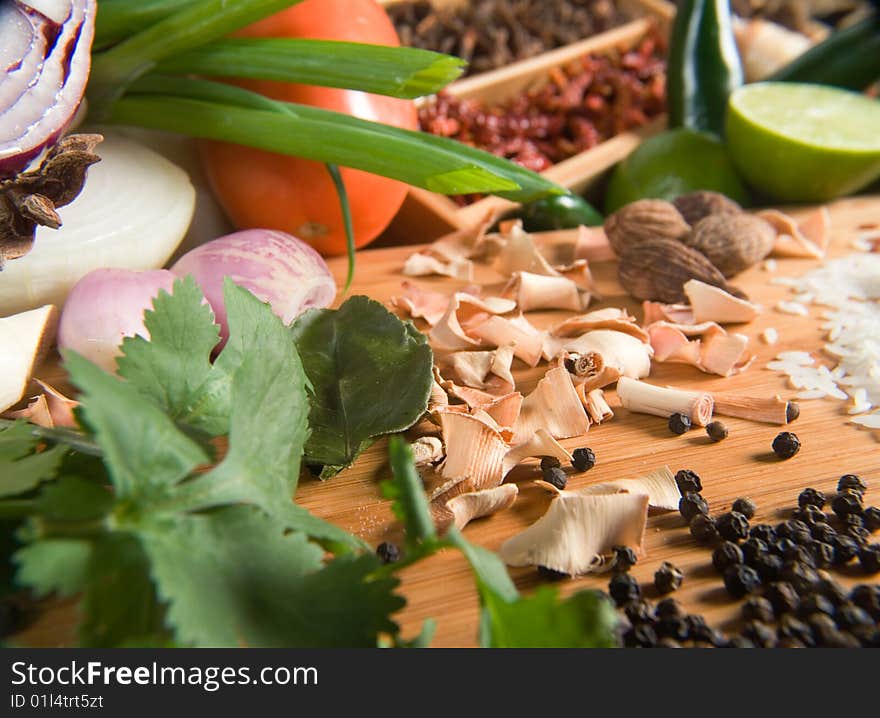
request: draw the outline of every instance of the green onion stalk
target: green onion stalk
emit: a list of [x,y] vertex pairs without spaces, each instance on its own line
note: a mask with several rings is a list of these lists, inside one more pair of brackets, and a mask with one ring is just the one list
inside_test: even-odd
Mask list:
[[339,166],[356,168],[443,194],[491,193],[517,202],[527,202],[565,192],[563,188],[509,161],[449,139],[369,121],[310,106],[279,101],[209,78],[226,77],[292,82],[361,91],[406,99],[433,94],[461,75],[465,63],[458,58],[419,49],[299,38],[229,38],[232,32],[302,1],[294,0],[100,0],[88,91],[90,117],[96,121],[138,126],[238,144],[325,163],[339,197],[348,245],[349,267],[346,290],[353,279],[355,249],[350,209]]

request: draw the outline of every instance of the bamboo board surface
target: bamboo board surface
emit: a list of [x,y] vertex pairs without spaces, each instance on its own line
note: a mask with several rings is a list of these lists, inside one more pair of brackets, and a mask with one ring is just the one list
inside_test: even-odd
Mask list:
[[[880,504],[880,437],[847,422],[847,403],[829,399],[801,402],[801,417],[790,427],[801,439],[802,449],[792,460],[778,461],[769,448],[780,427],[721,417],[731,433],[724,442],[713,445],[699,428],[679,437],[671,434],[662,418],[632,414],[619,407],[614,391],[606,392],[616,416],[583,437],[561,441],[570,449],[588,445],[596,452],[597,464],[589,473],[570,475],[569,488],[576,489],[606,480],[636,477],[665,464],[673,470],[690,467],[701,475],[712,514],[724,512],[738,496],[750,496],[759,506],[754,522],[777,522],[788,518],[799,491],[810,485],[831,494],[841,473],[858,473],[868,480],[867,503]],[[821,346],[820,309],[812,307],[810,319],[780,313],[772,307],[790,294],[786,288],[770,284],[772,276],[799,276],[819,264],[812,260],[779,260],[777,271],[771,274],[756,266],[733,281],[766,309],[753,323],[734,328],[748,335],[757,359],[747,371],[729,379],[703,374],[691,366],[655,364],[648,382],[711,390],[738,391],[749,394],[795,396],[781,375],[763,368],[779,351],[816,350]],[[449,550],[403,572],[402,590],[408,605],[397,615],[405,636],[415,636],[426,617],[438,620],[434,646],[472,646],[477,641],[478,606],[472,576],[460,553]],[[710,562],[711,551],[695,543],[677,512],[649,516],[645,555],[632,570],[648,598],[657,598],[649,585],[660,562],[670,560],[685,572],[684,584],[675,595],[690,612],[702,613],[712,626],[729,627],[737,619],[739,602],[730,601]],[[380,497],[378,482],[389,475],[385,459],[386,442],[380,441],[352,467],[325,484],[303,474],[296,500],[318,515],[356,533],[373,544],[401,538],[386,501]],[[536,521],[547,509],[551,496],[530,482],[541,475],[535,463],[516,469],[509,479],[519,482],[520,495],[512,509],[468,525],[464,534],[471,541],[496,551],[504,540]],[[400,290],[401,266],[413,247],[359,251],[354,293],[363,293],[385,303]],[[880,197],[860,197],[831,204],[833,235],[830,257],[848,254],[857,232],[871,225],[880,226]],[[41,617],[19,637],[25,644],[41,646],[67,645],[72,641],[74,603],[49,604]],[[590,307],[623,306],[641,318],[641,308],[616,284],[616,263],[591,264],[603,300]],[[607,573],[557,583],[563,595],[584,588],[607,588]],[[518,391],[529,392],[546,369],[546,363],[532,370],[515,360]],[[530,592],[540,582],[534,569],[510,569],[519,590]],[[564,312],[529,313],[528,317],[539,327],[560,319]],[[420,285],[452,291],[457,283],[447,279],[418,279]],[[767,326],[779,330],[780,343],[769,347],[757,337]],[[834,575],[847,585],[862,582],[866,578],[855,569]],[[477,281],[489,284],[501,279],[491,269],[478,265]],[[339,258],[330,264],[342,285],[346,263]]]

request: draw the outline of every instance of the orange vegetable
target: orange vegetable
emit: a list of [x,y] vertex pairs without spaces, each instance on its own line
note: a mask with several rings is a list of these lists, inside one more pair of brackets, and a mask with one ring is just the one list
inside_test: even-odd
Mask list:
[[[325,256],[346,253],[346,241],[339,201],[331,178],[324,164],[226,143],[208,141],[201,143],[203,163],[215,194],[237,227],[279,229],[305,240]],[[373,0],[306,0],[299,4],[250,26],[236,34],[249,37],[302,37],[399,46],[397,34],[384,9]],[[305,104],[346,113],[358,117],[410,129],[418,129],[417,111],[411,101],[353,91],[270,81],[245,80],[237,84],[275,99]],[[405,199],[407,184],[348,168],[341,168],[351,207],[356,246],[361,247],[372,241],[387,227]]]

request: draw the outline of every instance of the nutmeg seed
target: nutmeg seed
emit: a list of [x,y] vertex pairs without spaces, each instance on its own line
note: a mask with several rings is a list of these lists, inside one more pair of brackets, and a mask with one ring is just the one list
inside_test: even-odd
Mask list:
[[673,201],[674,206],[678,209],[682,216],[689,225],[693,226],[703,218],[711,215],[724,214],[738,214],[742,212],[740,205],[721,193],[710,191],[695,191],[680,196]]
[[773,247],[776,234],[771,225],[763,219],[744,213],[735,214],[723,213],[706,217],[697,222],[690,234],[682,240],[685,244],[705,255],[725,277],[731,277],[761,261],[769,254]]
[[627,250],[647,240],[659,239],[680,240],[689,235],[690,227],[672,203],[661,200],[645,199],[628,204],[607,218],[604,224],[605,233],[613,250],[618,256],[622,256]]
[[621,258],[618,269],[618,278],[625,290],[636,299],[661,301],[667,303],[683,303],[688,301],[682,287],[689,279],[695,279],[730,291],[725,278],[704,255],[676,240],[670,239],[649,239],[627,250]]

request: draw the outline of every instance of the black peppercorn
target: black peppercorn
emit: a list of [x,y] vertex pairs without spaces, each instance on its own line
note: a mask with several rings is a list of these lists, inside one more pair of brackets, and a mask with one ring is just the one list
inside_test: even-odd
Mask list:
[[688,614],[684,619],[688,628],[688,639],[696,643],[706,643],[714,646],[720,645],[723,639],[718,632],[708,626],[703,616],[692,614]]
[[636,625],[642,623],[652,624],[656,619],[654,610],[648,602],[644,600],[637,600],[626,604],[624,608],[625,615],[632,625]]
[[808,543],[812,538],[810,528],[806,523],[797,519],[791,519],[777,525],[776,529],[777,535],[781,538],[787,538],[796,543],[804,545]]
[[837,491],[852,490],[862,495],[867,491],[867,485],[859,476],[852,474],[848,474],[841,476],[837,486]]
[[792,518],[800,521],[810,527],[820,523],[827,523],[828,516],[820,509],[812,505],[807,505],[797,509],[793,513]]
[[623,636],[623,642],[626,647],[635,648],[648,648],[655,647],[658,641],[658,637],[652,625],[645,623],[640,623],[632,626]]
[[769,600],[762,596],[750,596],[743,604],[741,609],[743,620],[753,620],[766,623],[772,623],[775,617],[773,606]]
[[838,517],[843,520],[849,514],[861,514],[863,508],[861,495],[857,492],[853,490],[845,490],[840,492],[832,499],[831,508]]
[[876,543],[861,547],[858,556],[860,565],[863,571],[870,574],[877,573],[880,569],[880,544]]
[[769,545],[777,540],[777,535],[775,530],[770,524],[757,524],[750,527],[749,536],[762,540]]
[[862,608],[852,603],[848,602],[837,607],[833,617],[838,628],[845,630],[849,630],[858,627],[869,627],[873,628],[875,624],[874,619]]
[[691,429],[691,420],[687,415],[680,413],[674,413],[669,417],[668,424],[668,428],[673,434],[682,435]]
[[794,402],[788,401],[786,408],[786,422],[790,423],[794,421],[799,417],[800,413],[800,409],[798,404]]
[[689,528],[690,532],[693,537],[699,544],[710,545],[714,543],[719,539],[719,535],[714,518],[706,514],[698,514],[690,520]]
[[858,606],[867,612],[876,620],[880,620],[880,586],[874,585],[860,584],[852,589],[849,597],[853,604]]
[[826,502],[826,498],[823,492],[811,487],[810,487],[803,490],[798,497],[798,504],[800,507],[813,506],[821,510],[824,506]]
[[860,547],[867,544],[871,536],[870,532],[862,526],[849,526],[846,530],[846,535],[853,539]]
[[826,523],[817,523],[811,527],[811,535],[813,539],[827,543],[831,543],[833,538],[837,533],[833,527]]
[[754,502],[751,499],[742,497],[735,500],[732,506],[732,511],[740,513],[748,519],[752,519],[756,512],[757,508]]
[[835,608],[829,599],[818,593],[810,593],[800,598],[796,610],[797,616],[806,621],[813,613],[823,613],[829,615],[833,615]]
[[775,454],[781,459],[791,459],[800,449],[800,442],[797,436],[791,432],[781,432],[775,438],[772,443],[772,448]]
[[723,573],[730,567],[735,565],[742,564],[744,560],[743,552],[737,544],[729,541],[724,541],[713,550],[712,561],[713,565],[718,572]]
[[[660,648],[675,649],[682,648],[681,644],[673,638],[664,636],[665,637],[659,638],[656,648]],[[659,630],[658,633],[659,636]]]
[[780,640],[785,639],[790,639],[806,647],[815,645],[811,628],[805,623],[789,613],[787,613],[781,617],[777,631],[777,635]]
[[782,581],[772,583],[766,587],[764,595],[771,603],[776,616],[780,616],[784,614],[793,612],[797,607],[799,598],[798,594],[790,583]]
[[663,562],[658,570],[654,573],[654,583],[658,593],[665,594],[676,591],[681,585],[683,580],[683,575],[682,571],[669,562]]
[[557,457],[553,456],[542,456],[540,463],[540,467],[543,473],[552,468],[561,468],[561,462]]
[[389,542],[381,542],[376,549],[376,553],[382,563],[387,564],[397,562],[400,558],[400,549],[396,544]]
[[754,569],[743,564],[736,564],[727,568],[724,573],[724,585],[729,594],[734,598],[741,598],[746,595],[757,592],[760,587],[760,577]]
[[809,617],[807,622],[811,629],[813,634],[816,646],[830,648],[837,648],[858,647],[859,643],[855,638],[846,633],[839,630],[836,625],[832,617],[826,614],[816,613]]
[[612,569],[616,572],[626,572],[637,563],[637,557],[634,550],[627,546],[614,546],[612,549],[613,556]]
[[834,557],[834,549],[831,544],[815,540],[808,543],[807,548],[813,557],[813,561],[816,568],[827,568],[832,564]]
[[825,597],[835,606],[840,605],[848,600],[847,593],[839,583],[830,578],[822,578],[814,587],[814,592]]
[[759,554],[767,553],[769,550],[767,544],[759,539],[750,536],[747,540],[742,543],[740,547],[743,553],[745,564],[752,565]]
[[788,538],[779,538],[774,542],[769,545],[770,551],[780,556],[783,556],[797,546],[794,541]]
[[563,572],[545,566],[537,565],[537,574],[543,579],[549,581],[560,581],[569,577],[569,575]]
[[688,625],[684,618],[680,616],[673,616],[659,619],[655,625],[655,629],[659,638],[671,638],[677,641],[683,641],[688,639],[689,635],[689,630]]
[[732,637],[725,643],[723,647],[728,648],[756,648],[755,644],[747,638],[741,635],[737,635]]
[[831,544],[834,550],[832,565],[839,566],[845,564],[856,558],[859,552],[859,546],[851,537],[844,535],[838,534],[832,538]]
[[630,602],[638,600],[641,596],[641,590],[638,582],[630,573],[617,573],[609,580],[609,594],[617,606],[623,606]]
[[679,509],[681,516],[689,523],[698,513],[708,514],[709,510],[708,503],[699,493],[687,492],[682,497],[679,502]]
[[805,594],[811,591],[820,578],[815,569],[799,561],[791,561],[784,564],[782,569],[779,574],[779,580],[790,583],[791,585],[798,594]]
[[785,636],[779,638],[776,644],[775,648],[782,649],[805,648],[805,644],[797,639],[789,636]]
[[770,582],[777,579],[781,571],[784,564],[784,560],[781,556],[768,552],[757,556],[754,561],[750,564],[753,569],[755,569],[764,583]]
[[559,467],[551,467],[543,472],[543,480],[560,490],[565,490],[567,483],[567,477],[564,471]]
[[700,493],[703,487],[700,476],[690,469],[682,469],[675,473],[675,480],[680,492],[683,496],[686,492]]
[[572,453],[572,458],[571,462],[573,467],[580,472],[584,472],[592,468],[596,462],[596,457],[592,449],[586,447],[575,449]]
[[711,441],[715,442],[719,442],[727,438],[728,434],[728,430],[726,426],[719,421],[711,421],[706,427],[706,432]]
[[854,513],[849,513],[842,517],[841,520],[845,528],[855,527],[864,528],[864,523],[862,515]]
[[873,506],[869,506],[863,510],[862,516],[864,527],[870,532],[874,532],[880,529],[880,508]]
[[657,602],[655,609],[656,614],[658,618],[679,617],[683,617],[685,614],[680,604],[673,597],[666,597]]
[[730,541],[736,541],[744,539],[749,535],[749,526],[748,519],[742,514],[736,511],[732,511],[722,515],[717,519],[716,523],[719,533],[723,539]]
[[747,621],[742,628],[741,635],[751,641],[756,647],[765,648],[772,648],[776,643],[776,635],[772,628],[765,623],[757,621]]
[[782,557],[785,562],[798,562],[815,569],[815,560],[813,555],[807,547],[805,546],[795,544],[794,546],[787,548],[784,552]]

